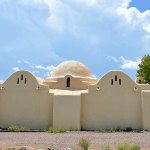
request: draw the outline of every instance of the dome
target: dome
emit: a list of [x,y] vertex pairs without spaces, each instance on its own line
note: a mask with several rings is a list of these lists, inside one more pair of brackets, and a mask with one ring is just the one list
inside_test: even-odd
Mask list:
[[66,61],[58,65],[54,70],[51,75],[51,77],[63,77],[67,75],[70,75],[80,77],[84,77],[93,78],[93,77],[90,71],[85,65],[80,62],[72,60],[68,61]]

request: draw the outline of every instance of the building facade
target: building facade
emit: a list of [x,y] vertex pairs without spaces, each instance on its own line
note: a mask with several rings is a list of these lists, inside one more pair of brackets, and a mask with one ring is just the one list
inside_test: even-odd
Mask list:
[[129,127],[136,129],[150,130],[150,84],[138,84],[136,83],[143,79],[137,78],[135,83],[125,72],[114,70],[109,72],[104,75],[97,81],[97,79],[93,77],[89,69],[82,63],[75,61],[66,61],[57,66],[50,77],[45,80],[35,76],[31,72],[23,70],[17,71],[10,76],[4,83],[0,84],[0,128],[7,128],[12,125],[22,127],[26,125],[33,129],[47,129],[51,127],[55,128],[60,127],[64,128],[67,127],[74,131],[77,127],[81,130],[96,130],[102,128],[108,129],[118,127],[118,126],[122,129]]

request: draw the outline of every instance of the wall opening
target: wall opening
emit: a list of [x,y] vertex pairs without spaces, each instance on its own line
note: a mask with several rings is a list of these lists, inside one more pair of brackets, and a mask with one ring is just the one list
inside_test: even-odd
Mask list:
[[23,74],[21,74],[21,80],[23,80]]
[[111,85],[113,85],[113,79],[111,79]]
[[70,87],[70,78],[67,78],[67,87]]
[[139,83],[141,83],[141,80],[139,80]]
[[27,79],[25,78],[24,84],[25,83],[26,84]]
[[119,79],[119,85],[121,85],[121,79]]
[[115,75],[115,81],[117,81],[117,75]]
[[17,84],[19,84],[19,78],[17,78]]

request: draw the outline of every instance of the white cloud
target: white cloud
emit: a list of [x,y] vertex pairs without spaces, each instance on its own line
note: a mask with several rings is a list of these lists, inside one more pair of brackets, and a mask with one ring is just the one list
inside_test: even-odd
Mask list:
[[142,29],[140,30],[144,29],[145,30],[149,33],[150,33],[150,10],[148,10],[142,13],[137,9],[134,7],[128,8],[130,9],[126,8],[119,7],[117,10],[118,15],[120,16],[124,16],[127,22],[131,25],[132,25],[133,28]]
[[17,71],[20,69],[18,67],[14,67],[13,69],[12,67],[12,70]]
[[108,56],[107,58],[111,60],[111,59],[115,61],[117,64],[119,61],[119,60],[113,56]]
[[33,71],[31,72],[33,73],[40,73],[40,71],[35,71],[37,70]]
[[122,63],[124,64],[120,66],[122,69],[139,69],[138,64],[142,63],[141,62],[141,58],[137,58],[136,61],[127,60],[122,56],[120,57],[118,58],[120,58]]
[[34,68],[34,66],[33,65],[29,65],[29,67]]
[[144,29],[148,32],[150,33],[150,24],[146,25],[143,25],[143,29]]
[[53,71],[49,71],[51,72],[46,72],[44,75],[44,76],[49,77],[50,77]]
[[49,71],[53,71],[55,68],[53,65],[45,67],[41,65],[37,65],[33,63],[27,62],[29,61],[24,61],[24,63],[29,64],[29,67],[34,68],[41,69]]
[[95,79],[96,77],[98,81],[99,79],[99,77],[97,76],[98,75],[92,74]]
[[17,63],[21,63],[20,59],[19,61],[18,59]]
[[53,65],[45,67],[41,65],[35,65],[35,68],[42,69],[50,71],[53,71],[55,68]]
[[[115,33],[119,35],[117,36],[124,34],[124,33],[129,34],[127,33],[128,31],[130,35],[129,29],[133,30],[136,29],[139,33],[142,29],[150,33],[150,11],[146,11],[142,13],[137,9],[134,7],[128,8],[129,4],[132,1],[130,0],[77,0],[73,1],[65,0],[65,2],[62,0],[21,0],[22,2],[23,3],[32,5],[33,3],[38,4],[41,6],[42,4],[46,4],[49,8],[49,15],[45,21],[48,26],[53,29],[59,32],[67,33],[71,33],[77,38],[81,38],[87,40],[92,44],[95,45],[103,43],[103,39],[105,41],[107,40],[103,38],[111,39],[115,39],[113,34],[111,34],[111,30],[112,31],[119,27],[120,29],[119,33]],[[96,32],[92,32],[95,28]],[[106,28],[108,25],[108,29]]]
[[4,81],[5,80],[0,80],[0,83],[3,83]]
[[29,62],[27,62],[29,61],[24,61],[24,63],[29,64],[33,64]]

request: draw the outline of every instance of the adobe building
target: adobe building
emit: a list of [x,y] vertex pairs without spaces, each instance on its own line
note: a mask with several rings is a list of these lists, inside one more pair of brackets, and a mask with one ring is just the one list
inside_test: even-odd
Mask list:
[[97,81],[97,79],[93,77],[89,69],[82,63],[75,61],[66,61],[57,66],[50,77],[45,80],[36,76],[31,72],[23,70],[17,71],[10,76],[4,83],[0,84],[0,128],[7,128],[13,125],[21,127],[26,125],[33,129],[47,129],[51,127],[55,128],[60,127],[64,128],[67,127],[75,131],[77,127],[81,130],[96,130],[102,128],[108,129],[118,127],[118,126],[122,129],[129,127],[136,129],[150,130],[150,84],[138,84],[136,83],[143,79],[137,78],[135,83],[128,75],[121,71],[114,70],[109,72],[104,75]]

